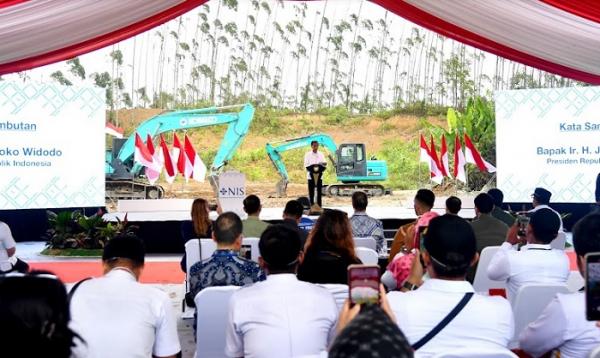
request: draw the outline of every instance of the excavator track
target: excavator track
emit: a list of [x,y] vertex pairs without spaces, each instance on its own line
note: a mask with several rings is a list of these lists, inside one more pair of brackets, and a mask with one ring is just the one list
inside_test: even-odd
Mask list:
[[140,181],[130,180],[111,180],[107,179],[105,184],[106,188],[105,195],[106,199],[118,200],[119,199],[161,199],[164,195],[164,189],[158,185],[152,185]]
[[382,185],[374,184],[365,184],[357,183],[355,184],[334,184],[328,185],[323,187],[323,192],[326,196],[331,197],[337,197],[352,196],[356,192],[360,191],[365,192],[368,196],[372,197],[377,196],[382,196],[389,193],[385,189]]

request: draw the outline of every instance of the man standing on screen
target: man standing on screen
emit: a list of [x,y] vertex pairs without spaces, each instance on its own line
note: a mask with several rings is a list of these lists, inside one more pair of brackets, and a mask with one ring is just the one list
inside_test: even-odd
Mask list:
[[304,166],[307,170],[308,188],[309,199],[311,206],[315,204],[315,188],[316,190],[316,202],[320,208],[322,205],[321,193],[322,187],[322,175],[326,165],[325,157],[322,153],[318,151],[319,145],[318,141],[312,141],[311,146],[312,150],[306,153],[304,159]]

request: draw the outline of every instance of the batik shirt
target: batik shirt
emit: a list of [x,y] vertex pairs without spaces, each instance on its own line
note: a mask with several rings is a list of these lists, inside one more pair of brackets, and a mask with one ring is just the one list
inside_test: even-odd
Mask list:
[[206,287],[231,285],[236,286],[242,286],[266,279],[265,273],[256,262],[244,259],[239,257],[237,252],[232,250],[216,250],[210,258],[196,263],[190,268],[189,278],[190,282],[190,290],[193,298],[199,292]]
[[378,254],[387,254],[387,246],[385,242],[383,226],[381,221],[371,217],[363,212],[355,212],[353,216],[350,219],[353,235],[353,237],[373,237],[376,242],[376,246]]

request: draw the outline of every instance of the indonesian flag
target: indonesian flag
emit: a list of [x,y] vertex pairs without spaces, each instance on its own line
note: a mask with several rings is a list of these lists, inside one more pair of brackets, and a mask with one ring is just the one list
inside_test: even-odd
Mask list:
[[143,142],[141,138],[138,133],[136,133],[135,144],[134,161],[139,163],[148,169],[155,170],[155,171],[159,170],[159,166],[155,163],[154,159],[147,146]]
[[440,168],[444,176],[445,176],[449,177],[450,175],[448,156],[447,143],[446,145],[445,135],[442,135],[441,146],[440,158],[441,164]]
[[427,163],[430,168],[430,172],[431,170],[431,165],[430,167],[431,161],[431,157],[429,153],[429,148],[428,148],[425,140],[422,134],[420,136],[420,161],[423,162]]
[[453,174],[456,179],[466,184],[466,178],[465,169],[466,161],[462,149],[458,134],[457,133],[455,137],[454,158],[454,167]]
[[430,148],[431,166],[431,180],[437,184],[441,184],[443,180],[444,176],[442,169],[441,171],[441,166],[439,158],[438,158],[433,137],[431,134]]
[[168,183],[172,184],[175,178],[176,174],[175,168],[172,159],[171,154],[162,134],[160,136],[160,146],[162,154],[162,157],[164,161],[165,176]]
[[465,142],[465,158],[467,163],[471,163],[476,165],[481,171],[487,171],[488,173],[492,173],[496,171],[495,167],[483,159],[480,154],[475,147],[468,135],[465,132],[464,136]]
[[105,125],[105,133],[115,137],[118,138],[123,138],[124,129],[123,131],[123,129],[116,126],[109,122],[108,121]]
[[150,168],[146,168],[145,174],[148,180],[152,185],[159,179],[162,168],[162,159],[159,151],[155,151],[155,150],[152,138],[149,133],[147,136],[146,145],[149,152],[153,157],[154,162],[159,169],[157,170]]
[[174,133],[172,159],[177,162],[176,163],[177,169],[179,173],[185,176],[185,158],[183,146],[181,144],[176,133]]
[[187,157],[186,164],[190,163],[192,167],[192,173],[190,173],[190,177],[199,182],[204,182],[205,177],[207,169],[205,165],[199,156],[194,149],[189,138],[186,133],[185,140],[184,144],[186,156]]

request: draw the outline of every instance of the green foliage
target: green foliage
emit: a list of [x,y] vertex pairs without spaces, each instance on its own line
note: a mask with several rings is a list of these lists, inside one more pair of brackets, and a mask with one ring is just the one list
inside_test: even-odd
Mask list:
[[72,86],[72,82],[67,78],[66,78],[62,72],[63,71],[54,71],[50,76],[52,79],[56,81],[60,84],[66,86]]
[[407,142],[397,139],[385,141],[383,144],[383,148],[377,155],[378,159],[386,160],[388,166],[389,178],[387,186],[397,189],[412,189],[420,187],[425,183],[429,182],[429,175],[428,170],[425,165],[420,165],[419,160],[419,144],[417,139]]
[[325,123],[329,125],[338,125],[344,123],[352,115],[345,106],[340,105],[330,108],[320,108],[316,110],[316,114],[325,115]]
[[82,79],[86,79],[86,73],[85,69],[81,63],[79,59],[79,57],[76,57],[72,59],[67,61],[66,63],[70,66],[69,71],[74,75]]

